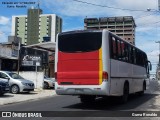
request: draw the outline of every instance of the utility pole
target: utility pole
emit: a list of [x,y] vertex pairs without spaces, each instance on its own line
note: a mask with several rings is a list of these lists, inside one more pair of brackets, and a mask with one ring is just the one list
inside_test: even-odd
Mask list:
[[155,42],[159,44],[159,61],[158,65],[160,65],[160,41],[157,41]]
[[158,0],[158,9],[160,12],[160,0]]
[[160,78],[159,74],[160,66],[160,41],[157,41],[155,42],[159,44],[159,60],[157,68],[157,78],[159,79]]
[[20,63],[20,54],[21,44],[19,40],[18,42],[18,57],[17,55],[18,59],[18,68],[17,71],[19,75]]
[[37,5],[38,9],[40,9],[40,0],[38,0],[38,4]]

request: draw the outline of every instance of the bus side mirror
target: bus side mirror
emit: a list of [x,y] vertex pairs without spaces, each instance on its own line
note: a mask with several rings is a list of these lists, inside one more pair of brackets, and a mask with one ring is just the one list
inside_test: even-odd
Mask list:
[[152,65],[150,63],[150,72],[152,69]]
[[152,69],[152,65],[150,61],[148,61],[149,67],[150,72]]

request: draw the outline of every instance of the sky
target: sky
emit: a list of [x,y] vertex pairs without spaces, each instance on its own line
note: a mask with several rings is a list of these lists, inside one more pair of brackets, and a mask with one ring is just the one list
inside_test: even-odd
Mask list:
[[[136,24],[135,45],[139,48],[147,53],[148,57],[152,64],[153,68],[152,72],[155,72],[158,61],[159,48],[159,44],[155,42],[160,40],[160,12],[158,8],[158,0],[39,0],[40,6],[40,7],[43,11],[43,14],[55,14],[59,16],[63,19],[63,31],[66,31],[84,29],[84,18],[92,18],[97,17],[95,18],[104,17],[129,16],[133,16],[134,19]],[[27,13],[27,9],[33,7],[37,7],[38,0],[0,0],[0,43],[3,42],[7,42],[7,36],[11,35],[12,21],[12,16],[17,15],[26,15]],[[27,2],[28,4],[25,3]]]

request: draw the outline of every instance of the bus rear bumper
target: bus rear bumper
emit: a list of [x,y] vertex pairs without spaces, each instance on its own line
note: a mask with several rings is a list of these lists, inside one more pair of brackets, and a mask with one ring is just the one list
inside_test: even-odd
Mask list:
[[87,86],[76,87],[72,86],[66,86],[68,87],[64,86],[59,86],[59,84],[56,88],[56,93],[59,95],[109,95],[109,91],[108,91],[107,87],[102,87],[105,85],[101,84],[103,85],[89,87]]
[[70,89],[62,90],[56,90],[56,93],[59,95],[107,95],[106,92],[105,92],[101,90],[94,90],[86,88],[68,88]]

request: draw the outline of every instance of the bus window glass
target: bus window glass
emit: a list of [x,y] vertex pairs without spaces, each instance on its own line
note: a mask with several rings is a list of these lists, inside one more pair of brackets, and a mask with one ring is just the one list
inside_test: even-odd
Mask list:
[[133,64],[137,64],[136,60],[137,62],[136,51],[136,50],[137,49],[133,48]]
[[125,44],[122,40],[121,42],[121,46],[122,56],[122,60],[125,61]]
[[129,54],[128,49],[128,44],[125,43],[124,52],[125,57],[125,61],[128,62],[129,58],[128,59],[129,55],[128,57]]
[[58,47],[59,51],[72,53],[73,52],[88,52],[98,50],[101,48],[102,40],[102,32],[86,32],[82,33],[76,33],[68,34],[70,33],[66,34],[59,34],[58,39],[59,40],[58,43]]
[[129,48],[129,61],[130,63],[134,63],[134,59],[133,48],[131,45]]
[[146,62],[145,58],[145,55],[142,51],[142,66],[145,67],[145,60]]
[[118,59],[121,60],[122,59],[121,50],[121,44],[120,40],[117,40],[117,45],[118,55]]
[[116,41],[115,37],[112,37],[112,58],[116,59],[117,58],[116,47]]
[[145,55],[142,51],[138,50],[137,54],[138,64],[139,65],[145,67]]
[[144,52],[144,65],[147,70],[148,63],[147,56]]
[[138,50],[136,50],[136,60],[137,58],[136,64],[141,66],[142,64],[141,56],[141,52]]

